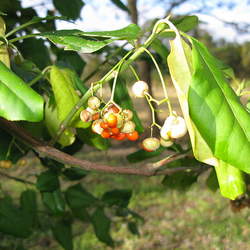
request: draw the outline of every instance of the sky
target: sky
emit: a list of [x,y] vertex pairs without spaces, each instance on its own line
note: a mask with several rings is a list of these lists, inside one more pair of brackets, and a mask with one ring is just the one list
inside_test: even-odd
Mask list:
[[[196,13],[195,10],[199,9],[199,1],[188,1],[180,6],[181,7],[175,9],[174,14],[183,14],[190,13],[198,16],[201,21],[206,23],[201,26],[211,32],[216,39],[224,38],[225,39],[232,42],[243,42],[247,40],[250,41],[250,34],[239,34],[231,27],[224,24],[216,18],[230,22],[250,22],[249,18],[250,12],[250,4],[247,5],[248,0],[244,0],[238,1],[236,0],[232,1],[238,4],[235,7],[231,9],[225,7],[215,8],[215,0],[205,1],[208,5],[207,10],[202,10],[203,14]],[[86,5],[82,8],[81,15],[82,19],[74,23],[59,22],[56,26],[60,29],[70,29],[74,28],[87,31],[108,30],[118,29],[128,25],[130,21],[127,13],[114,6],[114,4],[109,0],[85,0]],[[164,1],[158,1],[160,4],[151,4],[155,1],[145,0],[138,0],[139,18],[139,25],[144,24],[146,20],[164,17]],[[41,2],[41,0],[23,0],[23,6],[35,5]],[[45,15],[44,7],[37,7],[38,13]],[[53,6],[49,0],[47,7],[52,8]],[[224,0],[223,3],[232,2],[231,0]]]

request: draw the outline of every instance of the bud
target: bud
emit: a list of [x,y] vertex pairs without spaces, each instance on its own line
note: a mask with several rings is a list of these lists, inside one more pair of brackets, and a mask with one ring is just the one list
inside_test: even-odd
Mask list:
[[160,147],[160,143],[159,139],[158,139],[154,137],[149,137],[151,138],[147,138],[143,140],[142,145],[143,149],[149,152],[155,151],[156,150]]
[[173,145],[173,141],[169,140],[165,140],[162,138],[160,138],[160,144],[164,147],[169,147]]
[[100,107],[101,103],[101,101],[99,100],[100,99],[94,96],[90,97],[88,100],[88,104],[87,102],[88,106],[89,107],[94,110],[98,109]]

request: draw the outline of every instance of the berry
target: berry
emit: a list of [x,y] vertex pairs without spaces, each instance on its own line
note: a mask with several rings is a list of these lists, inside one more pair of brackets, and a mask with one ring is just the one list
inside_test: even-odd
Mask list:
[[169,147],[173,145],[173,141],[169,140],[165,140],[162,138],[160,138],[160,144],[164,147]]
[[109,128],[109,124],[106,122],[102,121],[100,124],[101,128],[105,129]]
[[105,138],[110,138],[111,135],[109,130],[105,129],[104,129],[101,134],[102,137]]
[[80,119],[84,122],[91,122],[92,120],[92,116],[90,112],[85,109],[86,110],[82,110],[80,114]]
[[92,130],[93,132],[101,135],[101,134],[103,131],[104,130],[100,125],[103,120],[101,119],[97,119],[99,120],[94,121],[92,125]]
[[124,109],[122,112],[122,114],[124,118],[125,121],[130,121],[133,117],[133,112],[132,111],[128,109]]
[[154,137],[149,137],[151,138],[147,138],[143,140],[142,145],[143,149],[149,152],[155,151],[156,150],[160,147],[160,143],[159,139],[158,139]]
[[131,141],[136,141],[139,137],[139,135],[137,131],[132,131],[134,132],[128,133],[126,135],[127,139]]
[[115,134],[114,139],[119,140],[124,140],[126,138],[126,134],[124,133],[120,133],[116,135]]
[[168,137],[171,138],[177,139],[182,137],[187,133],[187,129],[185,121],[182,117],[173,115],[172,115],[168,117],[167,117],[162,128],[162,130],[161,137],[164,139]]
[[98,120],[100,118],[100,114],[98,112],[92,115],[92,120]]
[[111,131],[112,135],[118,135],[120,133],[120,129],[116,127],[115,128],[111,128]]
[[142,98],[147,91],[148,93],[148,90],[149,88],[147,83],[143,81],[138,81],[134,83],[132,87],[132,91],[136,98],[137,97]]
[[107,122],[109,127],[112,128],[116,127],[117,125],[117,118],[115,114],[111,113],[109,114],[108,115],[106,119],[106,123]]
[[99,100],[100,99],[94,96],[93,96],[89,98],[87,104],[89,105],[87,106],[94,110],[96,110],[100,107],[101,103],[101,101]]
[[131,133],[135,131],[135,123],[132,121],[129,121],[125,122],[125,123],[122,129],[121,128],[121,132],[126,133]]

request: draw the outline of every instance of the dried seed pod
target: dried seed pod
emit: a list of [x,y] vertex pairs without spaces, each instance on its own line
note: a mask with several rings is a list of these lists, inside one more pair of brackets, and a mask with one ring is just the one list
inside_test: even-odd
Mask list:
[[165,140],[162,138],[160,138],[160,144],[164,147],[169,147],[173,145],[173,141],[169,140]]
[[89,98],[87,104],[89,105],[87,106],[94,110],[96,110],[100,107],[101,103],[100,99],[94,96],[93,96]]
[[142,143],[142,145],[143,149],[149,152],[151,152],[157,150],[160,146],[160,142],[158,138],[153,137],[149,137],[149,138],[144,139]]
[[88,111],[85,109],[81,111],[80,115],[80,119],[84,122],[91,122],[92,120],[92,114]]
[[122,133],[133,133],[131,132],[135,131],[135,123],[132,121],[128,121],[126,122],[125,122],[121,130]]
[[104,129],[102,128],[100,124],[104,121],[101,119],[97,119],[99,120],[95,120],[92,125],[92,130],[93,132],[101,135],[101,133],[102,133]]
[[122,114],[124,118],[125,121],[130,121],[133,117],[133,112],[132,111],[128,109],[124,109],[122,112]]

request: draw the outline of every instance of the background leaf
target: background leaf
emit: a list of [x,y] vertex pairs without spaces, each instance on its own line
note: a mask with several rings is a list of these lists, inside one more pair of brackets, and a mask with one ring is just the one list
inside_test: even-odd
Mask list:
[[94,229],[96,235],[99,240],[103,242],[112,247],[114,246],[114,243],[110,235],[110,231],[111,223],[110,219],[105,215],[104,210],[103,208],[97,208],[93,214],[92,213],[91,219]]
[[84,2],[81,0],[69,0],[71,1],[63,0],[53,0],[53,3],[56,8],[62,15],[74,20],[75,20],[80,17],[80,13],[83,6],[84,6]]
[[127,6],[120,0],[112,0],[110,1],[116,5],[116,6],[122,10],[127,12],[130,13],[130,12]]
[[51,170],[47,170],[49,171],[42,172],[37,178],[36,187],[42,192],[50,192],[55,190],[59,188],[59,181],[57,173]]
[[127,207],[129,203],[130,199],[132,195],[132,191],[127,189],[117,189],[109,191],[108,191],[102,195],[102,201],[109,205],[110,206],[116,205],[117,206],[123,207]]

